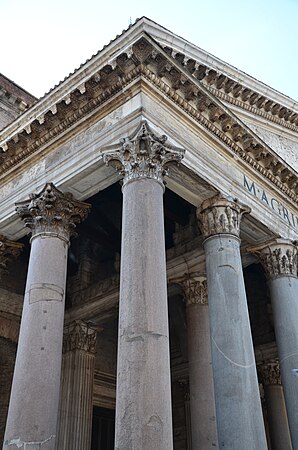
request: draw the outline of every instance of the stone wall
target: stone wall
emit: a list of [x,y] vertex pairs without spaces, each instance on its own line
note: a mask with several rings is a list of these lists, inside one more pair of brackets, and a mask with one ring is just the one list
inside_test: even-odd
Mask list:
[[4,128],[9,124],[30,106],[36,101],[35,97],[30,94],[10,80],[1,74],[0,75],[0,131]]
[[9,399],[12,380],[15,360],[16,348],[16,344],[9,340],[4,338],[0,337],[0,364],[1,368],[0,375],[0,444],[3,444],[3,441],[5,428]]

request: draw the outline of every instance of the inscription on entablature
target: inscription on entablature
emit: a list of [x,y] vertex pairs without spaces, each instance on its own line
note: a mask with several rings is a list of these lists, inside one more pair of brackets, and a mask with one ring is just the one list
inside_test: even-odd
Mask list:
[[262,188],[254,181],[250,179],[245,175],[243,175],[243,181],[245,189],[253,196],[261,202],[268,208],[276,214],[291,227],[297,230],[298,228],[298,216],[291,211],[287,208],[278,200],[271,195]]

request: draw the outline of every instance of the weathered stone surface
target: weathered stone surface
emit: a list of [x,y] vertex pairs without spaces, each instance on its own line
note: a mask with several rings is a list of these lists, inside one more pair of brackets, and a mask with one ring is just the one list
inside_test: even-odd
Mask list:
[[105,152],[104,158],[107,164],[113,165],[124,177],[124,185],[130,181],[141,179],[154,179],[164,186],[163,182],[164,176],[168,174],[167,167],[175,162],[178,163],[182,160],[184,153],[183,149],[174,148],[167,143],[167,137],[164,135],[160,137],[154,134],[145,120],[139,126],[132,136],[125,138],[120,141],[120,147],[117,152],[111,150]]
[[162,202],[163,190],[162,186],[154,180],[144,179],[126,184],[123,193],[123,209],[121,273],[117,379],[116,414],[116,437],[115,448],[121,450],[129,448],[135,450],[142,449],[150,450],[154,448],[173,449],[171,403],[169,345],[165,257]]
[[198,218],[201,224],[200,227],[205,238],[220,234],[230,234],[239,237],[240,231],[240,224],[241,218],[244,213],[249,213],[250,209],[238,204],[238,203],[228,200],[219,194],[203,202],[202,206],[198,212]]
[[36,194],[32,194],[29,199],[16,204],[16,210],[18,214],[23,220],[25,224],[31,231],[33,237],[39,234],[45,235],[48,233],[61,237],[67,240],[73,235],[76,224],[85,219],[88,213],[89,207],[86,203],[79,202],[74,199],[72,194],[68,193],[63,193],[56,188],[52,183],[47,183],[40,193]]
[[168,148],[164,145],[166,138],[155,136],[146,123],[141,123],[133,135],[124,141],[117,152],[105,154],[107,163],[116,161],[116,167],[122,171],[124,176],[121,266],[118,357],[117,372],[116,424],[115,449],[122,450],[129,448],[133,450],[158,448],[173,449],[171,401],[169,343],[164,229],[163,220],[163,178],[167,164],[181,160],[184,151]]
[[203,227],[203,231],[207,237],[203,243],[206,257],[206,271],[207,277],[212,356],[218,437],[219,449],[238,450],[240,441],[243,448],[258,450],[266,450],[267,446],[261,407],[253,348],[239,247],[240,243],[238,236],[240,229],[241,208],[233,202],[215,200],[202,205],[201,211]]
[[62,364],[59,414],[58,418],[56,450],[90,450],[91,442],[92,415],[93,409],[93,392],[96,340],[97,332],[81,321],[77,321],[68,325],[64,331]]
[[[46,185],[43,191],[28,201],[21,204],[20,214],[31,228],[33,233],[31,240],[31,250],[16,361],[4,441],[4,449],[33,448],[52,450],[55,444],[58,408],[61,364],[65,293],[68,240],[73,221],[85,217],[86,207],[77,208],[78,203],[65,196],[52,185]],[[45,409],[44,398],[47,402]]]
[[272,360],[258,365],[258,370],[261,376],[261,380],[264,388],[265,403],[269,425],[270,433],[270,439],[272,450],[277,450],[281,449],[288,450],[292,450],[292,446],[285,403],[283,389],[281,382],[280,368],[278,360]]
[[258,255],[267,275],[268,279],[272,280],[279,277],[292,277],[297,278],[297,245],[289,240],[278,238],[255,247],[249,247],[248,250]]
[[297,301],[298,295],[297,256],[297,245],[288,240],[281,239],[277,239],[254,248],[253,246],[250,250],[258,254],[267,274],[270,290],[275,332],[282,380],[285,396],[289,424],[293,448],[298,448],[298,386],[297,382],[298,366],[298,332],[296,320],[298,313],[298,305]]
[[218,448],[215,409],[212,363],[211,356],[210,328],[209,323],[207,281],[204,277],[190,277],[185,279],[182,283],[186,304],[188,348],[190,401],[192,446],[193,449],[199,448],[203,450],[208,450]]

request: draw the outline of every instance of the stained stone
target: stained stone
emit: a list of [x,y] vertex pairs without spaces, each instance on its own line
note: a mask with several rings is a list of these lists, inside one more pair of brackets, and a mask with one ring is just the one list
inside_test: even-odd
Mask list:
[[206,273],[207,277],[212,356],[218,437],[219,449],[239,450],[239,448],[254,450],[266,450],[267,446],[260,399],[253,347],[242,268],[240,252],[240,222],[242,214],[249,211],[237,203],[229,201],[220,196],[216,196],[203,203],[199,217],[202,221],[202,229],[205,239],[203,243],[206,257]]
[[85,217],[89,205],[77,202],[68,194],[64,194],[58,190],[51,184],[47,184],[43,190],[17,206],[17,211],[32,231],[31,249],[18,346],[3,448],[7,450],[26,449],[54,450],[55,446],[60,380],[64,310],[67,256],[70,235],[76,222]]

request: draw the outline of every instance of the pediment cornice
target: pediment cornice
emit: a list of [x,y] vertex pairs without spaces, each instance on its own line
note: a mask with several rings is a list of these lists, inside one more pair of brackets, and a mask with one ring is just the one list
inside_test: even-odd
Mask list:
[[295,203],[298,203],[298,174],[288,165],[238,118],[226,106],[183,66],[148,35],[143,31],[137,35],[131,34],[124,44],[123,36],[111,46],[104,50],[102,55],[97,55],[94,61],[90,60],[85,68],[78,74],[41,100],[0,134],[0,146],[3,150],[0,156],[0,174],[3,174],[36,152],[50,144],[96,112],[103,110],[117,97],[123,97],[124,102],[129,87],[141,81],[160,91],[175,105],[194,120],[209,134],[256,171],[271,182]]
[[[292,100],[281,95],[279,95],[274,91],[264,94],[265,89],[260,89],[257,83],[248,86],[244,78],[225,74],[220,70],[197,60],[180,51],[175,50],[169,46],[163,46],[164,50],[172,57],[191,75],[200,82],[205,87],[217,98],[258,116],[284,127],[294,132],[298,132],[298,105]],[[271,90],[267,87],[267,91]]]

